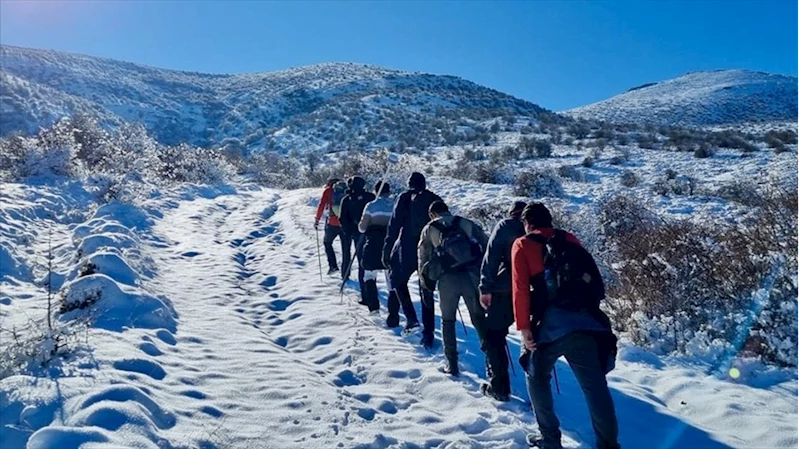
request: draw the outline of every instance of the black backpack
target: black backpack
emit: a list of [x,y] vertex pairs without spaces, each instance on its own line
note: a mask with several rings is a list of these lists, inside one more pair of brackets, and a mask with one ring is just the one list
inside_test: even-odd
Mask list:
[[533,316],[540,319],[545,309],[549,307],[557,307],[569,310],[598,310],[600,302],[605,298],[605,290],[601,275],[591,254],[579,244],[569,242],[566,238],[566,231],[556,230],[552,238],[548,238],[539,234],[529,234],[527,237],[541,244],[543,248],[544,271],[540,274],[531,279],[533,311]]
[[557,230],[551,239],[538,234],[528,234],[527,237],[541,244],[543,248],[544,272],[531,279],[531,310],[534,324],[539,322],[547,308],[556,307],[572,311],[583,310],[587,312],[605,328],[606,332],[596,332],[595,336],[599,352],[602,369],[606,374],[614,368],[617,351],[617,337],[613,334],[610,319],[599,307],[600,303],[605,297],[605,289],[601,274],[591,254],[581,245],[567,241],[565,231]]
[[475,265],[481,260],[482,255],[482,251],[478,243],[470,238],[460,226],[461,217],[455,216],[450,226],[447,226],[437,219],[429,224],[441,233],[441,245],[435,248],[434,254],[440,266],[442,273],[447,273],[456,271],[463,268]]

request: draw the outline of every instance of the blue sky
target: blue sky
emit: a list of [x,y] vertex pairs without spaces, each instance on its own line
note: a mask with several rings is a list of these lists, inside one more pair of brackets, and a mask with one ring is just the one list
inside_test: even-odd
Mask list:
[[367,63],[399,69],[456,75],[559,111],[601,100],[643,83],[671,78],[690,71],[729,68],[741,68],[797,75],[797,2],[792,0],[770,1],[689,1],[649,0],[593,2],[586,1],[428,2],[400,1],[253,2],[245,1],[129,1],[53,1],[36,2],[0,1],[0,41],[4,44],[69,51],[130,61],[166,68],[217,73],[268,71],[321,62],[340,61]]

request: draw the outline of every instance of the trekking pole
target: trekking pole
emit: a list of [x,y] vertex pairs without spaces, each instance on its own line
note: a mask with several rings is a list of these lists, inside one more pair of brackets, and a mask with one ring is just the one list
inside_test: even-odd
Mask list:
[[320,281],[323,282],[322,266],[322,262],[320,248],[319,233],[318,226],[315,228],[316,234],[317,252],[319,268]]
[[[356,246],[356,251],[355,251],[350,259],[349,263],[345,272],[343,273],[349,273],[354,262],[355,258],[357,254],[357,244]],[[346,283],[346,279],[342,279],[342,283],[341,283],[339,292],[342,294]]]
[[468,335],[467,329],[465,325],[465,322],[463,318],[462,313],[459,307],[457,309],[460,316],[460,320],[463,328],[464,330],[464,334],[467,335]]
[[554,381],[556,386],[556,390],[559,395],[561,394],[561,391],[558,380],[556,367],[553,366],[553,371]]

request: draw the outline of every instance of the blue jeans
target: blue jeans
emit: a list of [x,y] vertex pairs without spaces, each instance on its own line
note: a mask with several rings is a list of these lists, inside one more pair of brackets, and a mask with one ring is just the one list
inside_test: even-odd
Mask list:
[[543,449],[561,449],[561,440],[560,423],[555,413],[552,393],[550,384],[551,372],[558,358],[564,356],[569,364],[584,394],[590,414],[598,449],[619,449],[618,438],[618,425],[614,405],[600,361],[599,350],[594,336],[586,333],[573,332],[551,343],[545,344],[535,350],[529,360],[527,371],[527,387],[543,440]]

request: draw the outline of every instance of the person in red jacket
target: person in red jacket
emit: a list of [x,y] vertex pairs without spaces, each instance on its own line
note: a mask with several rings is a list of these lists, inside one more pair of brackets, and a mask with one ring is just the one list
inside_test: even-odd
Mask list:
[[338,178],[330,178],[326,184],[316,212],[314,227],[317,230],[321,219],[325,214],[326,220],[324,231],[324,238],[323,242],[329,267],[328,275],[339,271],[335,253],[333,247],[333,242],[338,236],[341,241],[341,229],[339,219],[333,211],[333,186],[340,181]]
[[[599,319],[602,311],[583,308],[576,309],[532,303],[541,296],[531,294],[531,285],[541,285],[536,280],[544,271],[544,247],[536,235],[551,239],[556,233],[549,210],[541,203],[530,203],[523,210],[522,217],[527,235],[516,239],[511,250],[513,303],[515,320],[523,338],[523,344],[527,352],[522,357],[527,375],[527,387],[541,434],[527,436],[531,446],[547,449],[562,449],[558,417],[555,413],[550,383],[551,372],[556,362],[561,356],[565,356],[586,398],[599,449],[618,449],[618,425],[614,405],[606,380],[607,365],[603,364],[603,350],[598,336],[605,335],[609,330],[609,323]],[[567,243],[579,245],[578,237],[566,232],[565,239]],[[535,308],[535,322],[530,318]]]

